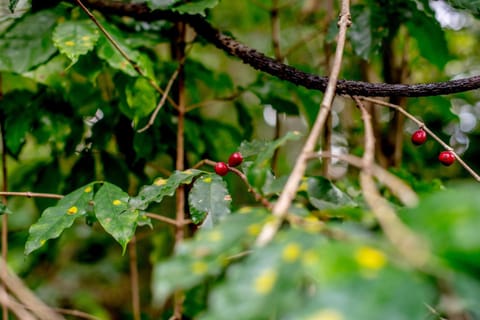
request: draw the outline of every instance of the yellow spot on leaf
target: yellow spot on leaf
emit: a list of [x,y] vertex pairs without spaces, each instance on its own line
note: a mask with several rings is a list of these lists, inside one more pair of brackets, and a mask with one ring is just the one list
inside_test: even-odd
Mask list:
[[85,188],[84,191],[86,193],[90,193],[92,191],[92,187],[90,186],[89,186]]
[[166,184],[167,182],[167,180],[162,178],[157,178],[154,182],[155,185],[158,186],[162,186]]
[[202,275],[206,273],[208,269],[208,265],[205,262],[201,261],[194,261],[192,265],[192,273],[196,274],[197,275]]
[[73,206],[71,207],[67,210],[67,213],[70,215],[76,214],[78,212],[78,208],[75,206]]
[[302,261],[303,265],[308,266],[315,265],[313,264],[317,263],[318,255],[314,250],[308,250],[306,251],[305,251],[302,257]]
[[284,261],[288,262],[292,262],[296,261],[299,257],[301,252],[301,248],[298,244],[294,243],[290,243],[292,244],[288,244],[283,250],[282,253],[282,257]]
[[213,231],[208,234],[207,239],[213,242],[217,242],[222,240],[223,236],[221,232],[217,231]]
[[268,294],[272,289],[276,281],[277,276],[277,272],[275,270],[271,269],[265,269],[254,281],[254,289],[257,293],[262,294]]
[[67,46],[71,46],[69,47],[74,46],[75,46],[75,42],[71,41],[66,41],[65,44]]
[[258,224],[253,224],[249,226],[248,225],[247,231],[249,235],[256,236],[260,233],[261,229],[261,226]]
[[305,225],[304,227],[307,232],[316,233],[322,230],[324,226],[324,223],[318,220],[318,218],[312,215],[311,215],[304,218]]
[[305,319],[310,320],[343,320],[344,318],[342,314],[336,310],[332,309],[325,309],[318,312],[307,318]]
[[189,169],[186,170],[182,172],[185,174],[188,174],[189,175],[193,173],[193,171]]
[[118,206],[122,204],[122,201],[117,199],[113,200],[112,204],[115,206]]
[[81,39],[84,41],[89,41],[90,39],[90,37],[88,36],[83,36]]
[[361,247],[356,251],[355,256],[356,261],[363,267],[372,270],[378,270],[382,268],[386,264],[387,260],[384,254],[380,251],[376,249],[369,247],[365,246]]
[[307,181],[306,179],[302,179],[302,181],[298,189],[298,191],[307,191],[308,187]]
[[43,239],[41,240],[40,241],[40,246],[42,246],[47,242],[45,241],[47,240]]
[[243,214],[250,213],[251,211],[251,207],[243,207],[239,209],[238,212],[239,214]]
[[202,180],[206,183],[211,183],[212,182],[212,178],[210,177],[206,177]]

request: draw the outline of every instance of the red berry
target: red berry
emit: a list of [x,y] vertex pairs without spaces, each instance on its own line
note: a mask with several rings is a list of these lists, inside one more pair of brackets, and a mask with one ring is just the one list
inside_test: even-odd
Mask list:
[[235,152],[231,154],[228,160],[228,165],[234,167],[240,165],[243,161],[243,157],[240,152]]
[[412,134],[411,139],[412,143],[416,145],[420,145],[426,142],[427,136],[426,132],[422,129],[419,129]]
[[442,151],[439,155],[439,157],[438,158],[441,163],[446,166],[449,166],[454,163],[455,159],[455,155],[450,151]]
[[225,176],[229,171],[229,169],[226,163],[222,162],[217,162],[214,168],[216,173],[221,176]]

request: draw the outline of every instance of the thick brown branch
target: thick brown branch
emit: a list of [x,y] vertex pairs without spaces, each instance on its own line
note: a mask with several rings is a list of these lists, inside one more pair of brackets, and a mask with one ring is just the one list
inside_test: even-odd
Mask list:
[[[245,63],[256,69],[292,83],[314,90],[325,91],[328,81],[328,77],[322,77],[304,72],[275,60],[254,49],[247,46],[220,32],[202,17],[198,15],[182,15],[174,12],[158,10],[152,11],[144,4],[128,4],[119,2],[96,0],[83,1],[91,7],[106,13],[133,17],[138,20],[149,21],[161,20],[178,21],[183,21],[189,24],[200,35],[218,48],[240,59]],[[414,97],[443,95],[463,92],[480,88],[480,75],[467,78],[442,82],[419,84],[399,84],[371,83],[359,81],[343,80],[337,81],[336,94],[369,97],[397,96]]]

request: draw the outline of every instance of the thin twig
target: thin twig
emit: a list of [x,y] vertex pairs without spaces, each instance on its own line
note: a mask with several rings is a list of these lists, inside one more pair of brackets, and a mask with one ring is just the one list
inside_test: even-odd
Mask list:
[[[7,159],[7,155],[5,133],[5,127],[2,119],[0,125],[1,156],[2,162],[2,191],[5,192],[8,190],[8,180]],[[7,260],[8,250],[8,215],[4,214],[2,217],[1,236],[1,255],[5,261]],[[7,305],[2,303],[2,319],[8,319],[8,312]],[[7,197],[2,194],[1,199],[4,206],[7,206]],[[1,82],[0,84],[0,96],[4,97],[2,93]],[[0,270],[0,272],[7,272],[4,270]]]
[[140,133],[145,131],[151,127],[153,125],[156,118],[159,112],[164,105],[168,97],[168,95],[171,89],[173,84],[177,77],[179,73],[179,71],[183,66],[184,61],[181,62],[181,63],[175,71],[170,78],[159,102],[154,111],[151,115],[147,124],[142,128],[136,131]]
[[132,304],[133,316],[134,320],[140,320],[141,318],[140,296],[139,287],[138,263],[136,247],[136,239],[135,234],[128,244],[129,256],[130,275],[131,289]]
[[288,211],[292,201],[295,196],[299,184],[305,172],[307,164],[308,156],[314,149],[329,113],[334,99],[336,85],[341,66],[344,47],[346,39],[346,32],[351,23],[349,7],[349,0],[342,0],[342,4],[339,23],[339,32],[335,56],[326,91],[321,104],[319,113],[312,129],[291,173],[283,191],[280,196],[272,211],[275,219],[264,225],[262,230],[256,241],[257,245],[262,246],[271,241],[279,228]]
[[458,163],[464,167],[476,181],[480,182],[480,175],[475,172],[453,149],[453,148],[446,143],[442,140],[421,121],[404,109],[397,105],[386,102],[376,99],[364,97],[358,97],[359,99],[377,104],[378,105],[385,106],[396,110],[403,114],[408,118],[414,122],[421,128],[424,130],[445,149],[453,153]]
[[75,317],[80,318],[91,320],[101,320],[101,319],[88,313],[77,310],[66,309],[62,308],[54,308],[54,310],[61,314],[70,315]]
[[[177,87],[177,107],[178,115],[176,143],[176,158],[175,169],[182,172],[185,168],[185,124],[186,102],[185,74],[182,62],[185,58],[186,54],[185,49],[186,24],[182,22],[177,22],[175,28],[177,33],[175,39],[171,44],[173,48],[174,58],[178,60],[179,64]],[[182,185],[178,187],[176,194],[176,218],[175,241],[175,247],[177,247],[184,241],[185,235],[185,226],[183,222],[185,219],[185,202],[186,200],[185,187]],[[173,316],[169,319],[176,320],[181,320],[183,312],[183,304],[185,297],[183,290],[177,290],[173,296]]]
[[[18,319],[27,320],[36,320],[36,318],[21,304],[16,301],[12,296],[8,295],[7,291],[2,287],[0,287],[0,303],[5,307],[7,311],[6,312],[7,316],[8,316],[8,309],[9,309],[16,315]],[[2,317],[2,319],[8,319],[8,317],[6,317]],[[5,312],[4,311],[4,316],[5,316]]]
[[24,192],[23,192],[2,191],[1,193],[0,191],[0,196],[6,196],[4,197],[13,196],[17,196],[31,198],[42,198],[57,199],[61,199],[64,197],[63,195],[47,193],[43,193],[29,192],[30,191]]
[[372,119],[358,97],[353,97],[362,113],[362,118],[364,123],[365,139],[365,149],[363,159],[363,169],[360,173],[360,185],[366,202],[375,216],[386,236],[396,248],[405,258],[410,263],[414,266],[420,268],[424,267],[429,258],[429,251],[425,242],[403,224],[387,201],[379,193],[375,184],[372,174],[374,162],[375,140],[371,120]]
[[125,50],[121,48],[121,47],[117,42],[96,18],[88,8],[83,4],[81,0],[75,0],[76,2],[94,23],[104,35],[107,39],[122,56],[134,69],[141,77],[145,78],[154,89],[162,95],[166,95],[166,99],[174,106],[176,106],[175,102],[169,97],[165,94],[164,90],[160,88],[154,80],[147,76],[137,63],[129,57]]
[[245,92],[245,90],[241,90],[234,93],[229,96],[221,97],[203,101],[196,103],[190,105],[186,107],[186,112],[189,112],[195,109],[209,104],[221,102],[232,101],[239,97],[241,95]]
[[272,0],[272,6],[270,10],[271,31],[272,37],[272,45],[275,57],[280,63],[282,59],[282,55],[280,47],[280,30],[279,7],[279,1],[277,0]]
[[[160,215],[154,213],[150,213],[148,211],[145,215],[155,220],[161,221],[170,225],[175,226],[179,225],[176,220]],[[181,222],[180,226],[184,226],[192,223],[192,221],[188,219],[186,219]]]
[[4,259],[0,256],[0,270],[4,271],[6,272],[0,272],[0,280],[5,284],[6,288],[16,296],[18,300],[30,310],[38,319],[45,320],[60,320],[64,318],[48,306],[35,295],[29,288],[25,286],[21,279],[16,275],[8,270],[8,267]]

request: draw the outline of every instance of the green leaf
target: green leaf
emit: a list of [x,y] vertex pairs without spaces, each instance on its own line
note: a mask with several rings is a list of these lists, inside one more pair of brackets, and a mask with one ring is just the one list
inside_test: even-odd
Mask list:
[[352,20],[354,22],[349,30],[348,35],[356,55],[368,61],[378,50],[381,44],[382,39],[382,35],[377,32],[375,26],[371,26],[372,13],[369,7],[362,5],[352,6]]
[[199,14],[205,17],[205,10],[213,8],[218,5],[219,1],[220,0],[195,0],[170,8],[174,11],[176,11],[183,14],[192,14],[190,15]]
[[12,212],[5,204],[1,203],[0,204],[0,215],[8,214],[12,214]]
[[99,38],[99,32],[98,30],[91,20],[81,20],[77,21],[68,21],[57,25],[53,33],[53,37],[54,45],[58,48],[61,53],[66,55],[71,61],[71,65],[75,64],[78,60],[78,57],[85,54],[93,49]]
[[310,203],[315,207],[320,210],[327,209],[332,209],[349,206],[348,207],[356,206],[356,203],[345,193],[335,186],[332,182],[325,178],[321,177],[309,177],[304,181],[307,185],[307,193]]
[[193,222],[197,224],[203,222],[202,226],[208,226],[210,227],[219,223],[226,216],[230,214],[230,209],[231,197],[228,192],[226,184],[222,178],[216,174],[207,174],[196,180],[189,194],[189,199],[190,210]]
[[212,229],[201,229],[194,237],[181,243],[175,255],[168,260],[155,264],[153,271],[153,289],[154,299],[160,303],[164,302],[175,290],[191,288],[205,280],[209,276],[218,275],[225,266],[233,260],[235,256],[244,251],[246,247],[251,246],[269,215],[265,209],[243,208],[237,213],[228,216]]
[[10,13],[14,13],[14,11],[17,5],[19,0],[9,0],[9,6],[8,6],[10,11],[12,12]]
[[85,216],[93,196],[93,187],[95,183],[91,183],[70,193],[60,200],[57,205],[46,209],[42,214],[39,220],[30,227],[28,240],[25,246],[25,254],[29,254],[43,245],[47,240],[57,238],[67,228],[71,227],[73,223],[77,218]]
[[480,267],[480,239],[478,236],[478,230],[480,230],[480,217],[477,212],[480,212],[480,197],[477,196],[480,191],[479,185],[474,184],[453,186],[449,190],[432,194],[422,199],[418,207],[404,212],[402,216],[408,225],[424,237],[430,243],[433,253],[444,259],[457,268],[462,271],[476,276]]
[[133,83],[129,83],[126,88],[126,101],[129,109],[126,115],[133,119],[136,125],[140,119],[150,114],[156,107],[157,94],[155,89],[151,86],[148,80],[144,78],[137,78]]
[[0,40],[0,70],[22,73],[40,64],[45,62],[55,53],[56,49],[51,41],[51,33],[57,19],[57,15],[52,12],[40,12],[35,14],[26,16],[18,21]]
[[[104,26],[121,49],[126,53],[130,60],[137,64],[140,69],[145,73],[148,78],[154,79],[153,67],[149,59],[138,51],[131,48],[129,44],[127,35],[125,35],[117,28],[111,24],[107,23]],[[121,71],[130,76],[135,77],[140,76],[132,66],[105,37],[101,37],[97,47],[97,53],[100,58],[104,60],[113,68]]]
[[128,243],[134,235],[139,215],[139,210],[132,208],[129,204],[129,195],[123,191],[118,187],[105,181],[103,185],[95,195],[94,202],[95,215],[99,222],[108,234],[109,234],[121,245],[124,253]]
[[[387,252],[382,250],[371,244],[355,242],[348,243],[328,242],[320,244],[310,250],[304,260],[304,268],[307,277],[312,283],[311,291],[316,292],[288,315],[287,319],[306,319],[312,317],[335,316],[340,319],[370,319],[374,320],[391,319],[405,320],[423,318],[426,312],[425,304],[431,305],[434,301],[434,289],[428,280],[410,270],[394,265]],[[299,314],[294,312],[300,310]]]
[[9,113],[5,121],[5,138],[6,146],[11,154],[16,158],[17,158],[22,149],[22,148],[25,143],[25,139],[26,135],[30,130],[32,125],[33,120],[29,113],[19,116],[18,111],[14,113]]
[[[272,242],[264,247],[255,249],[246,259],[230,267],[223,281],[215,288],[209,298],[210,305],[207,313],[200,319],[228,319],[228,315],[235,314],[235,319],[274,319],[281,314],[283,319],[419,319],[425,314],[425,303],[430,304],[434,301],[433,289],[427,280],[409,270],[395,266],[391,262],[388,254],[372,245],[355,242],[343,243],[329,241],[321,236],[292,229],[280,232]],[[399,292],[402,300],[397,299]]]
[[307,297],[300,292],[303,285],[304,275],[302,271],[302,256],[313,244],[325,241],[325,238],[293,230],[283,233],[271,243],[264,247],[255,249],[244,261],[229,268],[226,274],[226,279],[215,288],[209,298],[210,303],[208,311],[202,319],[228,319],[230,315],[234,314],[236,319],[275,319],[277,315],[283,315],[288,310],[293,309]]
[[136,197],[134,197],[130,200],[130,204],[136,208],[142,210],[146,209],[151,202],[161,202],[165,196],[173,196],[178,187],[182,184],[190,184],[194,178],[203,173],[206,172],[194,169],[189,169],[182,171],[175,171],[168,179],[162,178],[157,178],[152,185],[144,186]]
[[421,55],[428,61],[442,70],[446,64],[450,60],[450,56],[444,32],[439,23],[434,17],[429,17],[422,11],[415,10],[411,21],[407,23],[408,29],[413,38],[415,38]]

